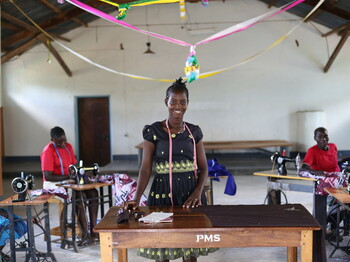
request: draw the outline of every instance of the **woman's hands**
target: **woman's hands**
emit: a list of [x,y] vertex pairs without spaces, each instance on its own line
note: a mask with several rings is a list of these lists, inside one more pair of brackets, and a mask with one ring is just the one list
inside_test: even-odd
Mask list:
[[202,205],[201,198],[201,190],[200,192],[194,191],[188,198],[183,205],[183,207],[188,208],[193,207],[191,208],[197,207]]
[[125,210],[127,210],[128,209],[133,211],[137,209],[139,205],[139,201],[135,200],[131,200],[129,201],[125,201],[123,202],[121,207]]

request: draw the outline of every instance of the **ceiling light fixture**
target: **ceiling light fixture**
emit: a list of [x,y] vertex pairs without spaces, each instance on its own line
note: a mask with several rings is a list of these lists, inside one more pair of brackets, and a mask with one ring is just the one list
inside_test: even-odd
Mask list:
[[146,44],[147,46],[147,50],[143,53],[146,54],[155,54],[151,49],[151,42],[147,42]]
[[[155,54],[155,52],[151,50],[151,44],[149,35],[147,35],[148,41],[146,44],[147,48],[147,50],[143,53],[146,54]],[[146,25],[147,31],[149,31],[148,24],[148,12],[147,5],[145,9],[146,19]]]

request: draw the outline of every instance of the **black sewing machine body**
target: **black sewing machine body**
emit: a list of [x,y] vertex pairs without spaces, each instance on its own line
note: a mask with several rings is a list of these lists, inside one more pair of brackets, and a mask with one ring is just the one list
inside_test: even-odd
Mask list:
[[80,163],[78,167],[71,165],[69,167],[69,175],[71,179],[75,180],[76,184],[82,184],[80,185],[91,183],[89,180],[89,178],[92,174],[93,177],[96,177],[98,175],[99,171],[99,167],[97,163],[95,163],[90,167],[84,167],[82,163],[82,161],[80,161]]
[[278,152],[275,152],[271,157],[271,162],[272,160],[273,164],[277,164],[278,168],[277,166],[278,174],[281,175],[287,175],[286,163],[290,162],[295,164],[296,167],[299,168],[300,162],[300,158],[299,153],[296,158],[292,158],[285,156],[284,156]]
[[25,177],[23,172],[21,172],[21,177],[17,177],[13,179],[11,183],[11,187],[14,192],[18,194],[18,198],[11,201],[14,202],[24,202],[26,199],[28,190],[32,190],[34,187],[34,176],[30,174],[26,176]]

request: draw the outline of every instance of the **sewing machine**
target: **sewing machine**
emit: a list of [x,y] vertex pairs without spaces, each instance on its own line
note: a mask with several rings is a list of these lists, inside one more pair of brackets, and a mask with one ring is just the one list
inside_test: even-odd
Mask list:
[[90,167],[85,167],[83,166],[83,162],[81,159],[78,167],[71,165],[69,167],[69,172],[70,178],[75,180],[77,184],[83,185],[89,182],[88,179],[87,171],[92,171],[93,176],[95,176],[96,177],[99,172],[99,165],[96,163],[92,164],[94,165]]
[[12,202],[24,202],[26,199],[28,190],[32,190],[34,187],[34,176],[30,174],[26,176],[24,176],[24,172],[21,172],[21,177],[14,178],[11,183],[11,187],[13,191],[17,194],[18,194],[18,198],[17,199],[13,199]]
[[294,163],[297,168],[297,173],[298,173],[301,163],[300,157],[299,153],[295,158],[286,157],[284,151],[281,155],[279,152],[275,152],[271,157],[271,161],[273,162],[273,165],[277,164],[278,166],[277,170],[279,175],[287,175],[286,163],[289,162],[290,162]]

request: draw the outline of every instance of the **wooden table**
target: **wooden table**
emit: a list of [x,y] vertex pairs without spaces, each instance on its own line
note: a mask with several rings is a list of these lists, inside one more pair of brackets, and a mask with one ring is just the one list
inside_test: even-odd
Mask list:
[[348,246],[344,247],[340,247],[340,239],[339,234],[340,230],[340,206],[346,207],[344,208],[349,211],[350,209],[349,205],[350,203],[350,195],[346,188],[334,188],[328,187],[324,190],[332,196],[337,200],[339,205],[337,209],[337,227],[336,231],[338,235],[336,235],[336,243],[333,250],[328,257],[332,257],[336,250],[339,249],[348,249]]
[[[228,207],[235,215],[228,212],[229,216],[225,221],[232,220],[233,226],[213,227],[213,218],[209,219],[204,212],[186,209],[179,207],[139,207],[139,210],[148,214],[154,211],[174,212],[173,222],[169,223],[146,224],[138,222],[132,215],[127,223],[117,224],[117,212],[120,207],[112,207],[94,230],[100,234],[100,245],[102,262],[113,262],[113,248],[118,248],[118,262],[127,262],[127,248],[192,248],[225,247],[288,247],[288,262],[297,262],[297,246],[301,249],[300,255],[302,262],[312,262],[312,250],[313,230],[319,230],[319,224],[301,204],[283,205],[227,206],[206,206],[207,209]],[[285,210],[303,211],[293,214],[294,219],[290,219],[292,213]],[[210,255],[215,256],[215,252]]]
[[[55,262],[56,258],[52,252],[51,241],[50,228],[49,215],[48,200],[54,196],[52,195],[46,194],[35,197],[33,200],[28,200],[21,202],[11,202],[17,199],[18,195],[17,194],[0,202],[0,206],[6,206],[8,209],[8,215],[10,227],[10,242],[11,258],[11,262],[16,262],[16,252],[27,252],[26,261],[37,261],[37,258],[51,258],[51,261]],[[28,230],[28,246],[24,248],[15,246],[14,223],[14,206],[24,206],[26,209],[27,222]],[[46,235],[45,233],[47,243],[46,248],[46,252],[40,252],[36,250],[35,245],[35,238],[33,226],[32,206],[43,205],[44,207],[44,215],[45,227]]]
[[[76,195],[76,191],[82,191],[92,189],[99,188],[99,197],[96,198],[99,200],[100,208],[101,220],[104,216],[104,203],[109,203],[109,207],[113,206],[112,205],[112,191],[111,187],[114,183],[102,183],[96,182],[98,183],[85,184],[81,185],[77,184],[56,184],[59,186],[72,190],[71,202],[72,204],[71,212],[72,230],[72,236],[70,241],[67,233],[68,211],[68,203],[66,199],[65,202],[63,212],[64,220],[62,233],[63,237],[61,244],[61,248],[66,248],[73,247],[74,252],[78,252],[78,247],[76,241],[76,202],[82,200],[77,200]],[[104,186],[108,186],[108,194],[104,196],[103,189]],[[104,197],[108,197],[108,201],[104,201]],[[84,199],[87,201],[92,199]]]
[[[203,141],[205,151],[229,150],[246,149],[258,149],[272,147],[278,147],[280,152],[284,150],[288,150],[289,147],[294,145],[291,143],[285,140],[252,140],[250,141]],[[138,149],[138,162],[140,166],[142,159],[143,146],[143,142],[142,142],[134,147]]]
[[[284,176],[285,175],[279,175],[277,169],[270,170],[260,171],[254,172],[253,175],[267,177],[268,183],[271,184],[276,184],[279,188],[283,187],[287,187],[291,191],[308,192],[313,193],[314,191],[316,179],[310,178],[302,177],[297,174],[296,170],[288,170],[288,174]],[[268,188],[268,204],[281,204],[281,190],[277,189],[272,190]],[[300,181],[309,181],[314,182],[310,185],[305,185],[297,184],[293,183],[293,179],[295,181],[299,180]]]

